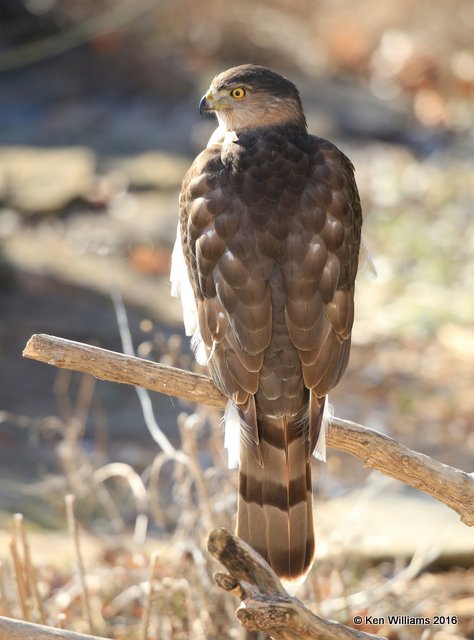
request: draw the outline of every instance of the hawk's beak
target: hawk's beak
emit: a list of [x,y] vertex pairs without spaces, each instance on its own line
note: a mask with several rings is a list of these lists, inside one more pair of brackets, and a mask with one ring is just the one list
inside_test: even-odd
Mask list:
[[214,102],[212,97],[209,93],[202,97],[199,106],[200,115],[202,116],[204,113],[208,113],[214,110]]

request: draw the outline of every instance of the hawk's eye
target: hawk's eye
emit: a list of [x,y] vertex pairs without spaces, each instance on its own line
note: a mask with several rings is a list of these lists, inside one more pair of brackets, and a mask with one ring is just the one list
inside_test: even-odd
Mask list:
[[233,89],[232,89],[230,93],[231,97],[238,100],[243,98],[246,94],[246,90],[242,87],[238,87]]

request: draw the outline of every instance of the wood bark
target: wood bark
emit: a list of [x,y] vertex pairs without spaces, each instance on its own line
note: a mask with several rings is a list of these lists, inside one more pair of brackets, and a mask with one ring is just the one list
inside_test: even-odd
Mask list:
[[239,538],[220,528],[212,531],[209,535],[207,544],[209,552],[226,568],[229,573],[216,573],[213,578],[222,589],[235,595],[242,601],[237,611],[237,616],[241,624],[249,631],[260,630],[275,640],[382,640],[382,637],[366,633],[339,623],[327,620],[316,615],[306,608],[300,600],[288,594],[271,568],[252,548]]
[[84,634],[54,627],[45,626],[5,617],[0,617],[0,640],[94,640],[111,640],[106,638]]

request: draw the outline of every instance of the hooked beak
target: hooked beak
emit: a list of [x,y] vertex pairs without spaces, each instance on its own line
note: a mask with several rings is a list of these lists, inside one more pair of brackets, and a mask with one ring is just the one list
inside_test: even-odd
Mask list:
[[204,113],[208,113],[213,110],[213,106],[209,98],[210,98],[209,94],[203,96],[199,104],[199,110],[201,117]]
[[199,112],[202,116],[205,112],[206,114],[209,110],[208,104],[206,96],[204,96],[201,98],[201,102],[199,104]]

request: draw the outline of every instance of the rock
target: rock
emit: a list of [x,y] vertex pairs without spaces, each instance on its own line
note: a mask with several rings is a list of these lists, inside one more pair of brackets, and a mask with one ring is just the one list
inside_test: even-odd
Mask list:
[[160,190],[176,189],[180,185],[183,178],[191,163],[189,159],[183,156],[161,152],[147,152],[138,155],[114,160],[109,165],[110,169],[121,171],[128,177],[131,189],[143,190],[147,189]]
[[111,251],[106,257],[98,252],[84,252],[72,243],[65,242],[60,230],[54,228],[30,229],[19,236],[10,238],[4,247],[5,257],[9,264],[19,271],[50,277],[69,284],[99,293],[109,299],[112,286],[116,286],[122,292],[126,305],[135,305],[143,310],[153,314],[165,325],[182,326],[182,314],[179,302],[170,295],[169,277],[146,276],[132,268],[122,256],[116,255]]
[[10,207],[27,214],[56,212],[63,209],[74,200],[85,197],[93,180],[96,163],[96,156],[91,150],[79,147],[59,149],[44,149],[28,147],[8,147],[0,150],[0,182],[3,198]]

